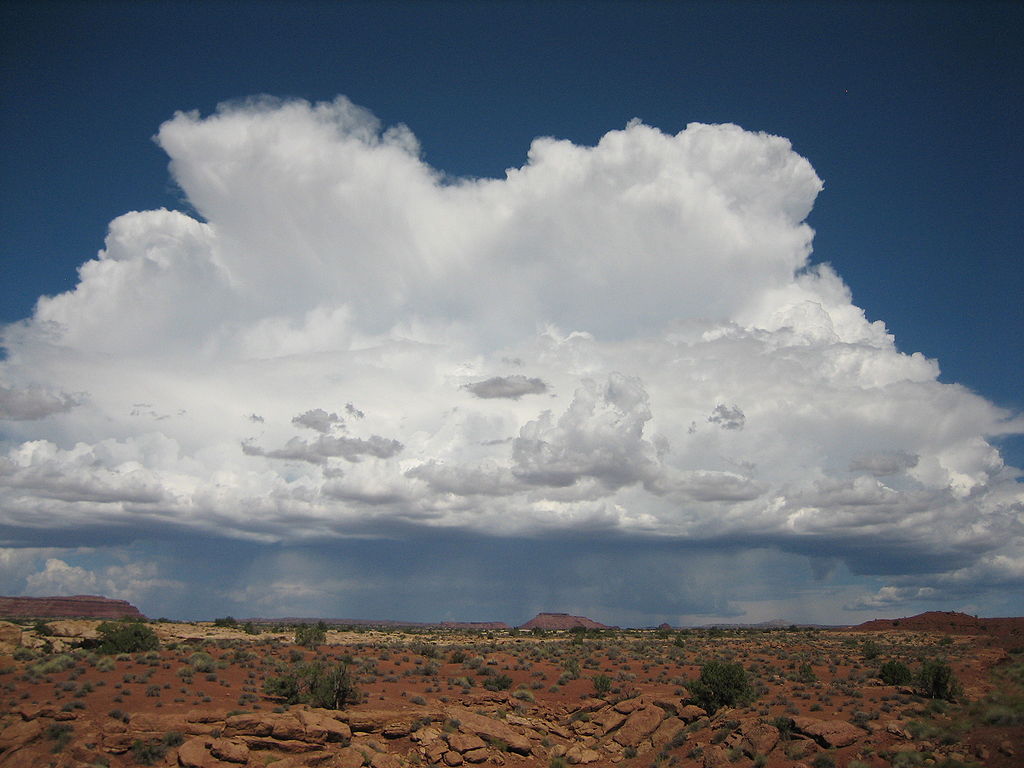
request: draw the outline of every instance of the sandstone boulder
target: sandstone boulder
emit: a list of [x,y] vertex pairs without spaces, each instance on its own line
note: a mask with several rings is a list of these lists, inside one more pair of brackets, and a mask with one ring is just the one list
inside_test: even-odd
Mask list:
[[851,745],[866,734],[865,732],[848,722],[839,720],[823,720],[802,716],[793,718],[794,727],[797,732],[811,737],[820,744],[828,748],[839,748]]
[[599,714],[593,718],[593,722],[597,723],[600,727],[602,734],[607,734],[619,727],[626,721],[627,717],[611,709],[607,711]]
[[451,749],[459,753],[464,753],[476,749],[482,748],[486,746],[485,742],[478,736],[474,734],[457,733],[452,735],[448,738],[448,742]]
[[208,747],[212,756],[229,763],[244,763],[248,762],[249,756],[249,749],[245,744],[234,740],[223,738],[216,738],[211,740]]
[[631,713],[626,721],[615,733],[612,739],[623,746],[636,746],[645,738],[654,732],[660,724],[666,712],[655,705],[648,705]]
[[688,724],[708,715],[707,712],[700,707],[691,704],[683,706],[677,713],[677,716],[684,722]]
[[371,768],[401,768],[402,764],[402,759],[397,755],[384,752],[377,752],[371,756],[370,765]]
[[596,762],[600,759],[600,754],[595,750],[583,746],[579,744],[575,744],[567,749],[564,756],[567,762],[574,765],[591,763]]
[[757,754],[766,755],[774,749],[780,739],[780,733],[777,728],[769,724],[752,721],[741,722],[740,731],[742,737],[739,746],[748,756],[753,757]]
[[306,739],[319,743],[332,742],[348,743],[351,738],[351,730],[348,724],[342,722],[331,715],[329,710],[315,709],[296,710],[295,715],[303,727]]
[[642,696],[639,696],[618,702],[613,706],[614,710],[622,714],[628,715],[643,707],[645,703]]

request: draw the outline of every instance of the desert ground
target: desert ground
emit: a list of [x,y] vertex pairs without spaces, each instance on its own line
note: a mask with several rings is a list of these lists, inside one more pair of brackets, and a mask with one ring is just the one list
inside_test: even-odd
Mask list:
[[[855,768],[922,766],[1011,768],[1024,764],[1024,639],[1017,630],[986,633],[985,627],[930,626],[922,630],[884,623],[869,630],[777,629],[496,631],[329,629],[322,635],[296,627],[242,625],[227,619],[214,623],[145,622],[159,646],[130,653],[102,652],[96,645],[100,620],[42,620],[2,623],[0,659],[0,768],[161,765],[206,768],[330,766],[384,768],[466,765],[563,768],[578,765],[664,768],[668,766]],[[343,672],[346,700],[337,708],[289,702],[287,681],[313,668]],[[955,676],[947,698],[925,696],[917,680],[891,686],[878,678],[883,665],[896,662],[912,672],[937,659]],[[709,661],[742,669],[748,695],[728,704],[709,705],[699,681]]]

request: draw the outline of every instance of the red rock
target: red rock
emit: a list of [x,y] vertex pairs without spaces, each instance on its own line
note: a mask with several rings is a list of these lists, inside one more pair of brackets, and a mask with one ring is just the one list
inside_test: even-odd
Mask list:
[[630,746],[636,746],[645,738],[651,734],[657,729],[665,715],[664,710],[653,705],[649,705],[632,713],[626,721],[612,737],[614,741],[625,747]]
[[358,750],[352,747],[348,747],[338,750],[335,754],[335,765],[339,768],[361,768],[365,759],[362,753]]
[[645,705],[643,697],[635,697],[618,702],[613,706],[614,710],[622,714],[628,715]]
[[485,740],[499,740],[507,744],[510,751],[525,755],[529,754],[532,746],[528,738],[519,733],[505,723],[476,713],[470,710],[460,707],[451,707],[448,711],[449,717],[460,722],[459,730],[464,733],[476,735]]
[[679,732],[684,730],[685,726],[682,721],[675,717],[669,716],[662,722],[651,736],[652,742],[655,744],[667,743],[673,740]]
[[739,747],[752,758],[757,754],[767,755],[778,743],[780,736],[779,730],[771,725],[754,721],[741,722],[740,731],[743,737]]
[[468,751],[485,747],[485,742],[478,736],[474,734],[455,733],[448,738],[448,742],[451,749],[459,753],[464,753]]
[[51,597],[0,597],[0,616],[19,617],[44,617],[119,619],[123,617],[145,618],[137,608],[124,600],[115,600],[100,596],[55,596]]
[[597,723],[601,728],[602,733],[606,734],[622,725],[626,720],[626,715],[617,712],[612,709],[593,718],[593,722]]
[[241,743],[229,739],[221,738],[211,739],[209,746],[210,753],[216,758],[227,762],[236,763],[246,763],[249,758],[249,751],[248,747]]
[[464,761],[462,755],[458,752],[454,750],[447,750],[442,757],[445,764],[454,768],[461,765]]
[[382,752],[377,752],[372,757],[370,763],[371,768],[401,768],[402,764],[402,760],[398,755]]
[[824,746],[832,748],[838,748],[848,746],[864,736],[865,732],[848,722],[839,720],[820,720],[808,717],[793,717],[794,727],[798,732],[811,737]]
[[472,764],[477,764],[485,762],[488,757],[488,750],[484,748],[480,748],[467,751],[462,755],[465,761]]
[[565,759],[571,764],[587,764],[595,762],[600,759],[600,754],[596,751],[578,744],[573,744],[565,753]]
[[38,720],[17,721],[0,732],[0,750],[6,751],[16,749],[25,745],[36,739],[42,734],[43,726]]
[[325,710],[297,710],[295,714],[304,729],[307,739],[320,743],[329,742],[337,742],[348,743],[351,738],[351,730],[349,725],[334,718]]
[[701,708],[695,705],[686,705],[679,710],[677,716],[686,723],[690,723],[707,716],[707,712]]

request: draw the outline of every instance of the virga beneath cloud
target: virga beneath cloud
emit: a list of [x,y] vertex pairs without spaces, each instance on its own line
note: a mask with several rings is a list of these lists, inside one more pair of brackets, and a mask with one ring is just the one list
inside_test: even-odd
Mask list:
[[384,129],[371,114],[342,98],[329,103],[259,100],[226,105],[208,117],[179,112],[156,136],[195,214],[164,210],[127,213],[111,223],[104,250],[81,266],[75,290],[39,300],[32,317],[3,329],[0,400],[5,455],[0,460],[0,520],[11,543],[40,544],[51,530],[186,530],[259,541],[291,542],[451,529],[520,537],[591,533],[697,542],[741,541],[842,557],[854,572],[880,572],[878,552],[894,549],[938,565],[862,602],[871,606],[978,578],[1020,581],[1024,554],[1021,488],[989,439],[1024,430],[1022,421],[960,386],[940,383],[935,361],[901,352],[881,321],[869,322],[830,266],[809,264],[813,231],[804,222],[823,183],[785,139],[730,126],[693,124],[674,136],[636,121],[587,147],[544,137],[533,142],[526,163],[500,179],[451,179],[423,161],[414,135],[403,126]]

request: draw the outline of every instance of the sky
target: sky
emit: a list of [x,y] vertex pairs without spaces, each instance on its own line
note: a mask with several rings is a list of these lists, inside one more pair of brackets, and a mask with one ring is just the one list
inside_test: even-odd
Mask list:
[[988,616],[1024,615],[1024,340],[1021,109],[1024,68],[1024,7],[1017,3],[549,2],[542,3],[44,2],[0,4],[0,594],[99,594],[131,601],[150,617],[284,616],[524,622],[540,611],[564,611],[622,627],[770,621],[846,624],[944,609]]

